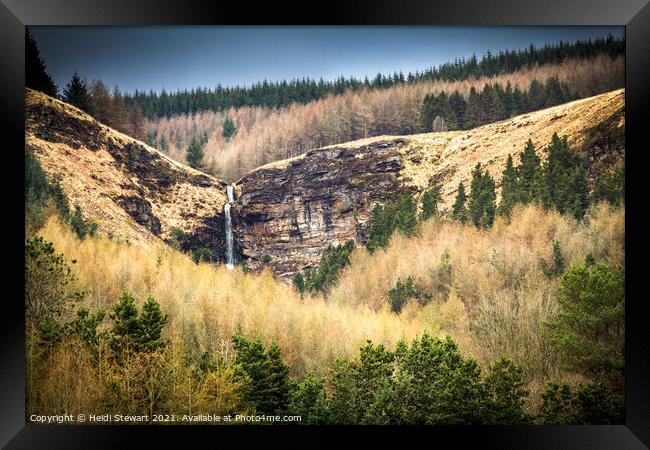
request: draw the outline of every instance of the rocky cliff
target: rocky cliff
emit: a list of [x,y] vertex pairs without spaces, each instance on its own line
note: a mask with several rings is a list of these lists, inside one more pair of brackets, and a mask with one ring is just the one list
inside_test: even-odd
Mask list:
[[[449,210],[461,180],[469,186],[472,170],[478,162],[493,175],[498,185],[507,158],[511,153],[516,162],[529,137],[542,153],[554,132],[566,137],[574,148],[585,153],[590,164],[591,178],[624,158],[624,90],[620,90],[504,120],[471,130],[406,136],[384,136],[313,150],[294,158],[269,164],[253,170],[236,183],[232,215],[237,258],[255,271],[267,266],[285,281],[296,271],[316,266],[325,247],[351,239],[361,244],[365,241],[370,213],[374,205],[397,193],[408,192],[417,197],[435,181],[442,185],[442,211]],[[210,247],[216,261],[223,261],[225,236],[223,208],[227,201],[224,182],[178,163],[144,144],[106,127],[74,107],[28,89],[26,93],[26,147],[32,149],[51,178],[58,179],[71,205],[79,205],[84,217],[97,221],[102,232],[133,242],[178,238],[183,249],[190,250],[203,246]]]
[[33,151],[51,180],[58,180],[71,206],[79,205],[84,218],[97,221],[100,231],[129,242],[143,243],[158,239],[168,241],[175,235],[181,247],[188,251],[203,246],[210,248],[215,260],[222,260],[224,236],[223,206],[226,202],[225,183],[215,178],[180,164],[142,143],[101,124],[85,113],[67,104],[26,88],[26,148]]
[[541,154],[555,132],[568,138],[573,148],[587,153],[592,177],[624,157],[624,90],[618,90],[605,94],[526,114],[471,130],[395,137],[385,136],[358,141],[311,151],[298,157],[263,166],[249,173],[236,183],[238,198],[233,208],[235,237],[240,257],[254,270],[266,265],[285,280],[295,272],[317,264],[322,251],[327,245],[352,239],[359,243],[364,243],[368,217],[374,203],[383,201],[393,193],[410,192],[417,196],[435,180],[442,185],[442,211],[450,208],[461,180],[469,185],[472,170],[479,161],[492,175],[498,184],[509,153],[516,162],[528,138],[532,139]]

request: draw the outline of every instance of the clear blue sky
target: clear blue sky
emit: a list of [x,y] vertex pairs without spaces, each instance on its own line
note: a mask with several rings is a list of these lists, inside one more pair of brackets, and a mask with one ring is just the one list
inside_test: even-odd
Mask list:
[[481,56],[488,50],[517,49],[562,40],[567,41],[605,36],[609,33],[621,37],[624,33],[624,27],[441,27],[437,26],[383,27],[253,27],[194,26],[190,27],[31,27],[49,71],[61,89],[76,70],[89,81],[100,78],[110,87],[118,85],[122,91],[145,90],[173,90],[221,84],[225,86],[250,84],[257,81],[299,78],[303,77],[333,79],[340,75],[371,78],[379,71],[386,73],[422,70],[460,57]]

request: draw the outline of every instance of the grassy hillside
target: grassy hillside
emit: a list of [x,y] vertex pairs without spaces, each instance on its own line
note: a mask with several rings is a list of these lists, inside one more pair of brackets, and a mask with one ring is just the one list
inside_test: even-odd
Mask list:
[[[359,148],[374,142],[400,140],[407,144],[396,147],[403,156],[404,166],[400,178],[405,185],[415,187],[418,192],[428,188],[434,179],[441,185],[441,196],[440,206],[443,212],[450,208],[460,182],[469,183],[472,171],[478,162],[497,180],[497,195],[500,187],[500,181],[508,156],[512,155],[516,165],[527,140],[532,140],[542,159],[554,132],[566,138],[574,150],[589,150],[598,136],[605,135],[616,151],[624,148],[625,117],[624,113],[625,99],[623,88],[614,91],[529,113],[466,131],[424,133],[407,136],[385,135],[337,144],[329,147],[346,148]],[[276,161],[255,170],[260,170],[287,166],[291,159]],[[623,155],[615,154],[607,157],[610,166],[625,159]],[[599,167],[593,160],[591,164],[591,170],[608,171],[608,166]],[[295,159],[304,158],[303,154],[295,157]]]
[[100,123],[89,115],[71,105],[30,89],[26,89],[26,127],[25,132],[26,152],[32,152],[51,181],[57,181],[71,208],[78,206],[84,218],[97,222],[100,232],[131,242],[147,242],[172,239],[175,230],[183,230],[188,241],[215,246],[213,235],[219,234],[222,227],[220,218],[226,199],[224,182],[179,163],[145,144]]
[[[301,379],[310,371],[326,376],[336,359],[353,355],[368,340],[391,347],[400,339],[410,340],[427,332],[435,336],[452,336],[464,354],[473,356],[486,367],[503,355],[509,357],[524,368],[524,381],[532,393],[526,408],[534,412],[539,406],[539,392],[550,378],[562,377],[579,381],[584,377],[565,373],[559,368],[555,354],[542,337],[543,322],[555,318],[559,310],[557,299],[559,279],[547,276],[543,268],[552,261],[552,242],[558,240],[567,265],[582,262],[589,253],[600,263],[611,265],[622,263],[624,258],[624,212],[602,204],[592,209],[585,223],[531,206],[515,208],[509,225],[499,219],[491,230],[478,230],[474,226],[433,218],[423,224],[415,237],[409,238],[396,234],[387,248],[371,254],[361,247],[352,253],[350,266],[343,271],[339,282],[327,296],[306,295],[302,298],[291,288],[278,282],[267,271],[257,276],[202,263],[197,265],[188,257],[164,245],[134,246],[95,236],[81,241],[53,217],[39,233],[68,259],[75,259],[74,271],[78,276],[78,285],[88,292],[82,304],[94,311],[101,307],[111,311],[124,291],[132,293],[140,306],[148,295],[154,296],[171,319],[162,336],[198,355],[204,352],[226,360],[233,357],[232,336],[237,333],[277,342],[294,378]],[[398,281],[412,278],[418,290],[434,293],[433,299],[423,306],[413,297],[399,314],[392,312],[387,301],[387,293]],[[440,284],[435,274],[446,250],[453,274],[444,296],[437,294]]]
[[[409,134],[417,132],[422,101],[427,94],[451,93],[457,90],[464,96],[468,96],[471,86],[480,91],[486,83],[497,83],[504,87],[507,83],[526,91],[533,79],[543,81],[555,75],[583,98],[624,87],[624,57],[613,59],[604,54],[588,60],[568,59],[559,64],[536,66],[492,77],[470,78],[460,81],[427,81],[395,86],[387,89],[351,91],[341,95],[333,95],[305,104],[295,104],[282,108],[244,107],[221,112],[205,112],[189,115],[185,114],[167,118],[148,120],[146,125],[147,133],[154,136],[160,149],[160,141],[164,136],[166,154],[178,161],[185,161],[186,151],[192,137],[207,133],[204,162],[208,170],[229,181],[235,181],[252,169],[263,164],[297,155],[310,149],[372,136]],[[234,120],[238,130],[233,137],[226,139],[222,134],[225,116]]]

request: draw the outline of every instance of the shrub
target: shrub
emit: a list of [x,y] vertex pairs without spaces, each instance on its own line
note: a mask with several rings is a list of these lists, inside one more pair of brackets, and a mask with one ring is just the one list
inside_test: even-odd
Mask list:
[[58,182],[49,182],[44,171],[39,162],[30,148],[25,148],[25,204],[26,224],[28,228],[37,229],[41,228],[45,221],[46,209],[52,202],[63,220],[68,220],[70,214],[67,200]]
[[393,288],[387,292],[387,299],[392,311],[399,314],[406,303],[409,299],[417,297],[419,295],[419,291],[414,286],[412,277],[410,275],[403,284],[399,278],[398,280],[394,288]]
[[205,246],[200,246],[192,250],[192,258],[196,264],[205,261],[210,261],[213,257],[213,253],[212,249],[204,245]]
[[87,236],[92,236],[96,233],[98,226],[96,222],[92,221],[85,221],[82,216],[80,207],[77,205],[75,205],[75,209],[70,218],[70,224],[73,230],[78,237],[82,240]]

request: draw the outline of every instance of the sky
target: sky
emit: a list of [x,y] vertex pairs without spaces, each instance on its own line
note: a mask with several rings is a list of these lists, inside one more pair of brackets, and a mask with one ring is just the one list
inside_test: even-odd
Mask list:
[[475,54],[480,57],[489,50],[494,53],[507,49],[519,49],[551,42],[603,37],[610,33],[616,36],[624,36],[624,27],[484,27],[398,26],[370,27],[331,26],[307,27],[212,26],[169,27],[30,27],[47,65],[47,69],[62,90],[75,70],[88,81],[100,79],[111,88],[116,85],[124,92],[136,90],[173,91],[198,87],[249,85],[255,82],[307,77],[331,80],[341,75],[371,78],[378,73],[413,72]]

